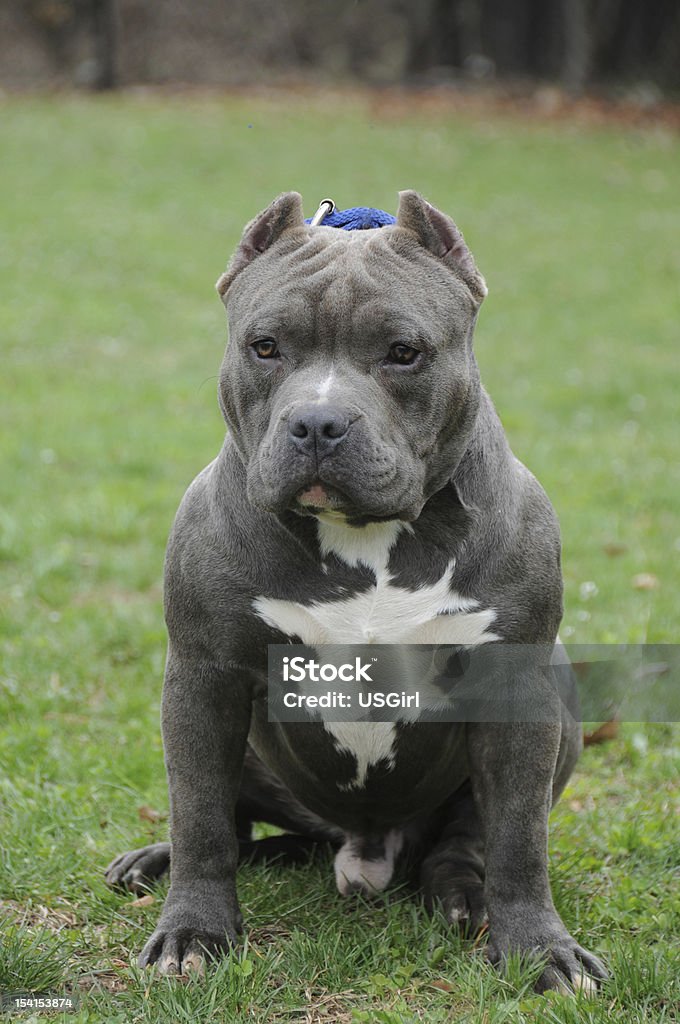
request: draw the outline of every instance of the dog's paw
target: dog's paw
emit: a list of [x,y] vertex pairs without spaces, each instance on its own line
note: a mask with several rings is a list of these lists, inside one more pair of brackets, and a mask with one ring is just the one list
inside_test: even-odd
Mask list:
[[603,982],[608,979],[608,972],[599,958],[582,947],[569,935],[557,915],[550,915],[533,929],[525,923],[514,933],[492,928],[486,951],[487,958],[496,966],[503,967],[510,953],[517,953],[530,958],[540,958],[545,965],[535,984],[536,991],[542,993],[552,989],[565,994],[573,994],[578,990],[588,995],[595,995]]
[[161,923],[145,945],[138,958],[138,965],[143,968],[155,965],[159,973],[165,975],[186,975],[192,972],[203,975],[205,971],[206,961],[213,960],[237,942],[237,935],[229,936],[225,923],[225,931],[220,933],[194,928],[175,928]]
[[423,893],[426,907],[430,913],[438,909],[449,923],[469,935],[476,935],[487,921],[487,916],[483,880],[477,875],[470,872],[462,874],[452,865],[442,864],[429,874],[424,885]]
[[447,858],[431,857],[422,864],[421,877],[425,905],[430,913],[438,909],[449,923],[469,935],[475,935],[486,923],[486,903],[484,897],[484,883],[480,872],[468,861],[460,861],[449,855]]
[[105,879],[108,885],[137,894],[148,891],[158,879],[167,872],[170,862],[170,844],[166,842],[155,844],[121,854],[112,861],[105,870]]
[[242,930],[242,919],[232,887],[210,881],[201,881],[177,888],[171,887],[156,929],[147,942],[138,958],[140,968],[155,965],[159,973],[166,975],[183,975],[193,971],[203,974],[206,963],[237,944]]
[[548,951],[549,960],[548,965],[537,980],[535,987],[538,992],[544,992],[550,989],[571,993],[580,990],[587,995],[596,995],[604,981],[608,980],[608,973],[601,960],[568,937],[568,940],[552,947]]

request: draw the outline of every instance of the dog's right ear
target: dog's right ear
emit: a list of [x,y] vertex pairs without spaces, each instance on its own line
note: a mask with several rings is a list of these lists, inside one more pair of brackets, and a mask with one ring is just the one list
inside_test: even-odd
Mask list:
[[223,299],[229,287],[237,275],[256,258],[264,252],[286,231],[292,228],[304,227],[302,196],[296,192],[287,192],[279,196],[263,211],[246,226],[239,245],[226,270],[215,284],[218,292]]

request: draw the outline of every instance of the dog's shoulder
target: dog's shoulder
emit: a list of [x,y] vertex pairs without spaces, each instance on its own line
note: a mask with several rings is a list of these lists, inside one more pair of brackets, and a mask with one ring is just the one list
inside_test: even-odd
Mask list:
[[503,637],[514,642],[532,642],[555,635],[562,613],[561,541],[558,518],[547,494],[537,479],[512,451],[492,402],[483,391],[476,437],[454,479],[462,500],[468,507],[472,524],[458,575],[465,593],[468,588],[486,603],[498,609],[498,630]]
[[164,596],[165,616],[171,640],[177,645],[200,643],[214,651],[217,637],[228,635],[225,624],[236,630],[240,619],[248,618],[249,596],[254,588],[251,578],[254,565],[258,564],[256,540],[251,531],[240,529],[239,505],[245,504],[244,484],[239,480],[237,466],[223,451],[203,469],[188,487],[176,514],[167,545],[164,572]]

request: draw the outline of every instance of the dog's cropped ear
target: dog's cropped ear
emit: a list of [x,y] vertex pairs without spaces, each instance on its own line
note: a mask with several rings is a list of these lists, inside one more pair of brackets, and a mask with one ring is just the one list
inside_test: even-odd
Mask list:
[[469,289],[476,303],[480,304],[487,294],[487,287],[483,277],[478,270],[473,257],[465,242],[462,234],[452,219],[431,205],[412,189],[399,192],[399,203],[397,215],[397,226],[404,228],[415,234],[421,244],[450,267],[462,279]]
[[256,258],[267,250],[286,230],[304,226],[302,199],[298,192],[288,192],[279,196],[263,211],[246,226],[238,247],[225,272],[216,283],[217,290],[222,298],[237,275]]

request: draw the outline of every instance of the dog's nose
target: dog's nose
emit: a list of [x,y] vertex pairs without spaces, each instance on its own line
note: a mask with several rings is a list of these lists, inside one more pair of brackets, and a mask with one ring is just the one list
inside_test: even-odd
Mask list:
[[326,404],[322,405],[308,404],[297,409],[289,418],[289,432],[297,448],[308,455],[316,455],[319,459],[329,454],[346,435],[350,426],[349,415],[334,407]]

